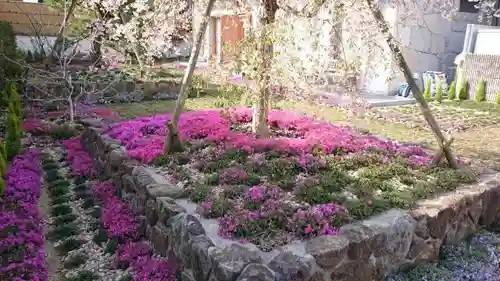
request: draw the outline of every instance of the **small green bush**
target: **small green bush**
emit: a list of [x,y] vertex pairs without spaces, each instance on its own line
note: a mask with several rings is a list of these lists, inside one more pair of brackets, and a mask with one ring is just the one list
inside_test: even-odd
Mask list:
[[11,24],[5,21],[0,21],[0,53],[3,54],[0,58],[0,76],[9,80],[15,79],[22,76],[23,69],[19,63],[13,62],[21,59],[19,51],[18,53],[17,48],[15,33]]
[[224,108],[237,106],[242,105],[249,105],[251,101],[250,102],[249,96],[250,98],[249,91],[245,87],[231,84],[220,86],[219,91],[219,95],[214,103],[214,107],[219,108]]
[[486,100],[486,82],[482,79],[480,79],[477,84],[476,86],[475,97],[476,102],[482,102]]
[[500,105],[500,93],[497,94],[496,103]]
[[456,98],[456,82],[454,81],[453,80],[449,88],[448,92],[448,96],[449,100],[455,100]]
[[431,91],[431,80],[429,79],[427,79],[425,86],[423,95],[424,97],[424,99],[429,100],[432,98]]
[[[10,112],[9,114],[7,126],[7,135],[6,140],[7,158],[11,159],[18,154],[21,149],[21,131],[20,127],[21,125],[18,118],[14,112]],[[13,108],[12,104],[8,108]]]
[[0,150],[0,177],[6,176],[5,175],[5,169],[7,168],[7,164],[5,160],[5,157],[4,157],[2,152]]
[[70,270],[70,269],[74,269],[82,265],[87,261],[88,257],[83,254],[75,254],[65,260],[64,265],[63,263],[64,268]]
[[20,96],[16,85],[15,82],[10,82],[8,86],[7,87],[8,94],[7,96],[9,104],[9,110],[13,112],[18,118],[22,117],[22,108]]
[[0,177],[0,197],[2,196],[5,188],[5,182],[3,178],[4,177]]
[[72,222],[74,223],[70,223],[60,226],[54,228],[47,233],[47,239],[54,242],[77,234],[78,232],[79,227],[76,223]]
[[442,84],[441,80],[438,79],[436,82],[436,90],[435,99],[437,103],[441,103],[442,101],[443,96],[442,93],[443,91]]
[[467,100],[468,96],[468,82],[464,80],[463,81],[460,86],[459,91],[458,99],[461,100]]
[[0,140],[0,154],[4,157],[4,161],[7,162],[7,151],[6,146],[3,140]]

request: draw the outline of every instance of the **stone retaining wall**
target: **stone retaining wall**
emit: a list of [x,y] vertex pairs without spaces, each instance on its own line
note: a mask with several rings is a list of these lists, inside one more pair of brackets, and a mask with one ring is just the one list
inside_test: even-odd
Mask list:
[[184,264],[183,281],[333,281],[369,281],[417,263],[438,259],[440,246],[444,243],[456,243],[475,231],[482,225],[490,225],[498,216],[500,205],[500,174],[492,173],[483,175],[479,184],[463,187],[454,192],[440,196],[436,199],[419,202],[417,208],[411,211],[394,209],[366,220],[343,226],[337,236],[322,236],[268,253],[260,252],[255,246],[247,244],[229,243],[214,244],[218,239],[211,238],[198,217],[187,212],[179,203],[182,191],[170,184],[152,168],[144,166],[126,156],[126,152],[117,141],[104,134],[104,130],[92,122],[88,122],[81,139],[82,146],[94,156],[95,161],[104,167],[105,173],[113,178],[119,197],[132,203],[133,211],[147,218],[147,235],[157,251],[165,255],[173,253]]
[[[168,80],[160,81],[138,82],[131,80],[122,80],[118,81],[108,81],[96,82],[74,81],[72,84],[75,92],[72,96],[77,97],[81,92],[87,93],[88,99],[103,103],[110,102],[120,103],[133,101],[138,102],[144,100],[170,100],[175,99],[180,89],[180,82]],[[66,97],[67,87],[62,84],[54,83],[46,83],[39,85],[29,84],[25,90],[33,97],[45,97],[47,92],[56,97]]]

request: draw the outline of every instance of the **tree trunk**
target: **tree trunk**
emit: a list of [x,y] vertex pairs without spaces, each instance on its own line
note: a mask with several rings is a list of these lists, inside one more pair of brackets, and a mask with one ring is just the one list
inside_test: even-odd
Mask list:
[[376,3],[371,0],[366,0],[371,12],[387,42],[394,58],[403,72],[404,75],[409,86],[411,87],[413,95],[418,102],[425,119],[431,128],[438,142],[439,147],[441,147],[450,167],[454,168],[458,168],[458,165],[454,156],[449,146],[450,142],[445,137],[440,128],[420,90],[413,78],[412,73],[401,51],[389,29],[389,27]]
[[100,63],[102,55],[102,51],[101,49],[103,36],[101,35],[95,35],[92,41],[91,58],[92,63],[96,66],[98,66]]
[[175,108],[170,121],[167,125],[169,128],[165,143],[164,149],[165,153],[172,153],[183,149],[180,147],[174,147],[175,144],[181,143],[177,134],[177,127],[180,116],[184,108],[188,93],[188,89],[191,85],[194,72],[207,27],[210,17],[211,12],[215,2],[215,0],[209,0],[201,22],[197,32],[198,32],[193,46],[189,61],[183,77],[181,88],[178,95]]
[[260,137],[265,137],[269,136],[269,130],[267,122],[269,109],[270,97],[270,89],[271,85],[270,72],[271,61],[273,57],[273,41],[268,37],[272,34],[271,29],[275,19],[275,15],[278,7],[275,0],[262,0],[258,14],[259,32],[259,60],[257,77],[258,97],[253,106],[252,131],[255,134]]
[[69,6],[68,10],[65,10],[65,14],[63,20],[63,21],[57,34],[56,39],[47,60],[49,64],[53,64],[55,60],[55,54],[58,50],[58,49],[63,42],[64,36],[64,32],[72,17],[74,13],[74,11],[77,5],[77,0],[71,0],[70,6]]

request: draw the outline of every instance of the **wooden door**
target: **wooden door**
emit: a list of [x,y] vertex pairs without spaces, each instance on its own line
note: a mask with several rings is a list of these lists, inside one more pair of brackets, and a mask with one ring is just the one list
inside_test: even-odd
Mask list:
[[238,44],[244,37],[244,19],[239,15],[233,15],[229,16],[221,16],[221,41],[222,45],[221,52],[221,60],[224,61],[232,58],[237,50]]

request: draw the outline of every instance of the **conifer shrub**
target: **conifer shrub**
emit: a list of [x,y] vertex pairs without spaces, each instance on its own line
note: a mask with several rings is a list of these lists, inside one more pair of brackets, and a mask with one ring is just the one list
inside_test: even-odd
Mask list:
[[455,100],[456,98],[456,81],[452,81],[452,82],[448,91],[448,96],[449,100]]
[[442,89],[442,84],[441,80],[437,80],[436,83],[436,90],[435,99],[437,103],[441,103],[442,101],[443,96],[442,95],[443,87]]
[[480,79],[477,84],[476,86],[475,97],[476,102],[482,102],[486,100],[486,92],[485,90],[486,84],[484,80],[485,79]]
[[432,98],[431,93],[431,80],[429,79],[427,79],[426,84],[424,90],[424,94],[423,92],[424,99],[429,100]]

